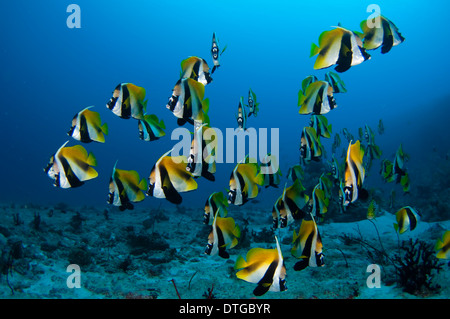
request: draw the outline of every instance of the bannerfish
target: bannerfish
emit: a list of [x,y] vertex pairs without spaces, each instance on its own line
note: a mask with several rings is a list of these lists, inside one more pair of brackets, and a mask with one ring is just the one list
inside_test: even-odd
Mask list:
[[228,259],[229,255],[225,248],[231,248],[235,247],[238,243],[238,238],[240,238],[241,232],[239,226],[235,224],[234,218],[230,217],[223,218],[218,216],[219,212],[216,212],[213,222],[212,226],[212,230],[208,237],[208,242],[205,250],[205,254],[213,256],[217,254],[221,257]]
[[288,169],[287,178],[293,182],[298,179],[303,179],[304,173],[304,171],[301,165],[298,164],[293,166]]
[[314,128],[310,127],[304,127],[302,131],[301,137],[300,150],[300,154],[301,158],[307,162],[314,161],[320,161],[320,157],[322,156],[322,146],[316,132]]
[[238,112],[236,116],[237,121],[238,125],[238,128],[245,131],[246,129],[247,131],[247,114],[243,101],[243,97],[241,97],[238,106]]
[[[211,153],[216,149],[209,144],[213,143],[217,143],[215,140],[208,143],[206,141],[203,137],[204,128],[213,130],[207,126],[206,122],[200,125],[196,121],[194,124],[194,136],[192,140],[188,161],[186,169],[196,178],[201,176],[205,178],[210,181],[215,181],[214,173],[216,172],[216,164]],[[211,158],[211,161],[207,160]]]
[[249,108],[248,116],[249,118],[252,114],[256,117],[259,110],[258,106],[259,106],[260,103],[257,103],[256,94],[250,89],[249,88],[248,99],[248,103],[247,107]]
[[220,67],[220,63],[219,59],[220,57],[225,51],[227,47],[227,46],[224,47],[220,53],[219,52],[219,43],[217,38],[215,32],[213,32],[212,45],[211,49],[211,53],[213,61],[213,67],[211,73],[212,74],[214,73],[216,69]]
[[328,122],[327,118],[323,115],[316,115],[314,114],[311,116],[310,127],[313,127],[316,131],[317,135],[326,138],[330,138],[332,133],[332,124],[328,124]]
[[375,144],[375,135],[372,129],[366,124],[365,127],[364,134],[364,138],[367,144],[366,152],[370,162],[373,159],[378,159],[382,156],[382,152],[378,145]]
[[333,88],[328,82],[324,81],[317,81],[312,83],[308,86],[302,95],[300,90],[299,93],[298,106],[300,107],[299,114],[315,114],[317,115],[329,113],[333,109],[337,107],[336,101],[333,96]]
[[378,132],[380,135],[384,133],[385,130],[383,121],[381,120],[383,119],[380,119],[378,125]]
[[364,138],[364,133],[362,128],[360,128],[362,127],[358,128],[358,134],[360,139],[363,140]]
[[333,185],[333,183],[328,176],[332,175],[329,173],[322,173],[322,174],[319,178],[319,188],[323,190],[326,198],[331,198],[331,194]]
[[367,144],[375,144],[374,135],[374,133],[372,129],[366,124],[365,125],[364,134],[364,138]]
[[339,193],[338,200],[339,208],[341,213],[345,213],[346,209],[345,201],[345,197],[344,184],[342,180],[339,183]]
[[302,80],[301,87],[301,91],[299,91],[299,97],[300,99],[300,94],[304,96],[307,88],[311,83],[319,81],[319,80],[316,76],[312,75],[310,75],[308,76]]
[[272,213],[273,223],[273,229],[284,228],[295,220],[302,219],[305,215],[305,207],[308,202],[309,198],[305,193],[305,189],[301,183],[299,179],[296,179],[292,185],[288,187],[286,184],[281,196],[277,200],[273,207]]
[[204,99],[205,90],[205,86],[201,83],[191,78],[184,78],[177,81],[173,89],[173,92],[166,106],[177,118],[178,125],[183,125],[187,122],[194,125],[194,121],[205,123],[209,123],[209,118],[207,114],[209,107],[209,99]]
[[367,144],[365,153],[366,153],[368,159],[366,163],[366,167],[369,172],[372,162],[373,159],[378,159],[382,156],[382,152],[379,146],[375,144],[375,135],[372,129],[366,124],[365,126],[364,133],[364,140],[365,140]]
[[386,159],[384,159],[381,164],[381,167],[380,174],[382,178],[385,182],[391,182],[395,180],[395,176],[393,170],[393,164],[390,160]]
[[330,165],[331,169],[331,174],[334,179],[334,180],[339,181],[341,180],[341,174],[340,167],[336,159],[334,153],[332,156],[332,160]]
[[131,83],[119,83],[113,91],[113,95],[110,99],[106,106],[116,115],[124,119],[128,119],[131,117],[139,120],[143,119],[147,104],[147,100],[144,101],[146,94],[146,90],[143,88],[135,85]]
[[205,86],[210,83],[214,80],[211,78],[209,71],[209,67],[207,63],[204,59],[195,56],[191,56],[181,62],[181,79],[190,78],[201,83]]
[[416,210],[409,206],[405,206],[396,212],[396,219],[397,223],[394,223],[394,227],[396,232],[400,234],[402,234],[408,230],[412,231],[413,230],[415,229],[419,220],[420,216]]
[[393,164],[393,170],[394,174],[396,174],[400,176],[404,175],[406,173],[405,164],[406,160],[408,159],[407,155],[403,152],[402,145],[401,143],[400,145],[396,152]]
[[320,267],[324,266],[324,261],[322,240],[315,221],[311,215],[311,220],[303,219],[297,235],[294,229],[291,253],[295,258],[302,259],[294,265],[294,271],[300,271],[304,269],[308,266],[313,267]]
[[246,203],[250,199],[255,198],[258,194],[259,190],[258,186],[262,186],[264,182],[264,178],[262,174],[259,173],[259,167],[257,163],[238,163],[232,172],[230,178],[230,189],[228,193],[228,203],[240,206]]
[[[263,186],[266,188],[270,186],[273,187],[278,188],[279,182],[280,184],[282,174],[279,165],[278,165],[276,157],[271,155],[271,153],[268,153],[263,159],[260,165],[261,171],[264,178],[264,181]],[[277,167],[276,171],[275,172],[274,167]]]
[[133,170],[124,170],[115,168],[117,167],[117,161],[113,168],[113,169],[109,184],[109,191],[107,203],[116,206],[118,206],[121,211],[128,209],[132,210],[134,207],[132,202],[139,202],[145,199],[144,191],[146,191],[148,186],[146,179],[140,179],[139,174]]
[[216,216],[216,213],[218,213],[218,216],[223,218],[227,216],[227,212],[228,202],[223,192],[213,192],[208,198],[205,203],[203,223],[211,225],[214,218],[211,218],[211,216]]
[[164,129],[166,128],[165,124],[163,120],[159,120],[157,116],[153,114],[145,114],[143,120],[138,120],[139,139],[146,141],[153,141],[157,140],[165,135]]
[[317,184],[314,188],[312,192],[312,195],[310,199],[308,204],[311,215],[321,220],[324,218],[324,214],[328,211],[329,202],[329,198],[326,197],[325,192],[324,190],[320,188],[320,184]]
[[249,250],[246,256],[246,260],[241,256],[238,257],[234,266],[235,270],[241,269],[236,274],[237,278],[241,279],[248,282],[257,284],[257,287],[253,290],[254,296],[262,296],[268,291],[283,291],[287,290],[286,281],[286,270],[280,246],[277,238],[275,235],[276,245],[276,249],[266,249],[257,247]]
[[333,142],[332,147],[332,152],[335,153],[337,149],[341,144],[341,139],[339,134],[337,133],[335,133]]
[[84,143],[89,143],[93,141],[104,143],[105,141],[105,134],[108,134],[108,127],[107,123],[101,124],[100,113],[89,110],[94,106],[91,106],[84,109],[75,115],[72,120],[72,126],[67,134],[75,139]]
[[370,161],[373,159],[378,159],[381,157],[382,153],[382,152],[378,145],[372,144],[368,144],[366,148],[367,155]]
[[375,200],[372,199],[368,207],[367,215],[367,219],[371,219],[369,220],[375,219],[377,211],[378,211],[378,206]]
[[396,183],[400,183],[402,187],[404,192],[409,192],[410,186],[409,174],[407,173],[405,165],[406,160],[408,160],[409,156],[403,152],[402,146],[401,143],[396,153],[393,164],[393,172]]
[[88,153],[84,147],[80,145],[76,145],[71,147],[66,147],[67,141],[61,146],[53,156],[51,156],[50,160],[44,171],[50,178],[55,180],[53,185],[56,187],[67,188],[74,188],[83,185],[85,181],[90,180],[97,177],[98,175],[97,171],[92,166],[97,166],[97,161],[93,153]]
[[345,164],[344,183],[344,193],[345,199],[344,206],[354,202],[358,199],[358,195],[361,190],[365,175],[365,170],[363,166],[363,160],[364,152],[361,148],[359,140],[354,144],[352,145],[350,140],[349,146],[347,152],[347,156]]
[[369,25],[369,20],[362,21],[360,25],[363,32],[362,38],[363,40],[363,45],[366,50],[373,50],[381,47],[381,53],[384,54],[389,52],[393,47],[398,45],[404,42],[405,38],[401,34],[395,24],[385,17],[380,15],[376,17],[372,20],[379,21],[381,25],[379,26],[374,25]]
[[349,132],[347,128],[343,128],[342,133],[347,140],[349,142],[353,140],[354,140],[354,139],[353,135]]
[[319,45],[312,44],[310,57],[318,55],[315,62],[314,67],[315,70],[327,68],[336,64],[335,70],[340,73],[347,71],[352,66],[358,65],[367,60],[370,59],[370,56],[363,47],[362,39],[354,32],[338,26],[334,29],[329,31],[324,31],[319,38]]
[[435,249],[437,253],[436,257],[440,259],[450,259],[450,231],[446,231],[443,236],[442,239],[438,239],[435,245]]
[[160,157],[153,167],[149,177],[149,187],[146,195],[158,198],[165,198],[172,203],[179,204],[183,201],[180,192],[186,192],[196,190],[198,185],[191,173],[186,170],[187,162],[187,158],[184,156],[169,156],[172,150],[170,150]]
[[346,93],[347,91],[345,87],[345,85],[343,81],[339,76],[339,75],[333,72],[330,71],[325,74],[325,81],[326,81],[330,84],[333,89],[333,93]]

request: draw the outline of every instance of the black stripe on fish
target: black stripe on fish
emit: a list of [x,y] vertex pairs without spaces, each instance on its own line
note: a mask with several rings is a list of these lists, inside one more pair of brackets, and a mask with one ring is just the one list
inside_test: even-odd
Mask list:
[[92,140],[89,135],[88,126],[87,121],[84,115],[81,115],[80,118],[80,125],[79,129],[80,133],[80,141],[85,143],[89,143],[93,141]]
[[226,252],[225,247],[225,242],[224,237],[222,231],[219,227],[216,226],[216,231],[218,238],[217,237],[218,247],[218,253],[220,257],[227,259],[229,258],[229,254]]
[[199,77],[199,72],[202,61],[200,60],[196,61],[193,67],[193,71],[192,71],[194,75],[194,78],[197,82]]
[[305,269],[309,264],[309,259],[311,255],[313,238],[314,237],[314,233],[312,232],[308,237],[305,243],[305,245],[304,249],[301,254],[303,256],[309,256],[305,258],[305,257],[294,265],[294,269],[295,271],[299,271]]
[[[128,88],[126,85],[123,85],[122,88],[122,96],[121,115],[120,117],[127,119],[131,117],[131,113],[130,94]],[[128,99],[128,105],[127,107],[126,102]]]
[[248,199],[248,194],[244,194],[243,191],[243,190],[245,186],[245,182],[243,176],[238,172],[236,172],[237,178],[238,176],[238,180],[240,187],[240,191],[242,195],[242,199],[243,203],[242,204],[246,203]]
[[337,65],[335,69],[336,71],[341,73],[347,71],[351,66],[353,55],[351,41],[351,35],[353,34],[345,32],[342,37],[341,41],[341,45],[338,59],[336,63]]
[[202,160],[203,161],[202,165],[202,169],[201,176],[210,181],[215,181],[215,177],[212,173],[208,171],[209,166],[212,165],[207,163]]
[[[165,167],[161,165],[160,170],[161,186],[165,195],[166,199],[175,204],[179,204],[182,202],[182,198],[180,194],[177,192],[172,183]],[[166,179],[168,182],[169,186],[164,186]]]
[[186,120],[192,117],[192,101],[190,107],[187,107],[187,102],[191,97],[191,101],[192,100],[190,88],[188,84],[188,80],[184,81],[184,91],[185,95],[184,96],[183,115],[183,119]]
[[296,221],[305,217],[305,212],[299,207],[296,204],[293,200],[287,197],[284,199],[285,202],[292,214],[292,216]]
[[416,216],[414,214],[411,209],[412,208],[407,207],[406,209],[407,215],[409,219],[410,225],[410,230],[414,230],[417,224]]
[[261,296],[267,292],[270,288],[273,283],[274,275],[276,269],[278,265],[278,261],[273,261],[269,266],[261,280],[258,282],[258,286],[255,288],[253,292],[255,296]]
[[[73,171],[68,162],[64,157],[61,157],[60,160],[62,164],[63,168],[63,171],[69,183],[72,188],[78,187],[84,184],[84,182],[80,181]],[[59,175],[61,172],[58,175],[58,182],[56,186],[60,187],[60,184]]]
[[390,51],[393,46],[394,42],[394,38],[390,28],[390,26],[388,22],[386,20],[382,19],[383,36],[383,40],[382,44],[381,53],[384,54]]
[[315,103],[313,109],[313,114],[317,114],[317,115],[321,114],[323,103],[323,95],[325,86],[323,84],[319,89],[317,95]]

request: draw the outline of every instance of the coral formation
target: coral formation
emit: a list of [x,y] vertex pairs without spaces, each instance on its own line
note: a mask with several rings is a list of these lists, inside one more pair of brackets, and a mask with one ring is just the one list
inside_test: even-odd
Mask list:
[[410,239],[409,241],[403,241],[401,248],[405,253],[403,257],[396,255],[394,259],[397,264],[396,268],[398,276],[398,282],[405,292],[417,295],[424,295],[438,292],[441,287],[437,284],[433,284],[433,280],[435,273],[442,269],[442,265],[436,257],[432,246],[423,241]]

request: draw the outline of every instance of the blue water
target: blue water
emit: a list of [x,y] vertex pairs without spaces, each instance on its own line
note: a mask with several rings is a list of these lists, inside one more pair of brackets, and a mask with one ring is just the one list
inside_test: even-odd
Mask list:
[[[222,47],[228,46],[221,58],[221,66],[213,75],[214,81],[205,88],[211,103],[209,114],[212,126],[222,129],[237,127],[235,116],[240,96],[246,97],[250,86],[257,95],[261,110],[256,118],[248,118],[250,128],[280,128],[280,166],[285,176],[288,167],[298,163],[300,135],[302,128],[309,123],[309,117],[298,114],[297,95],[302,79],[311,74],[322,78],[327,70],[313,71],[314,58],[309,58],[311,42],[317,43],[319,35],[339,23],[350,30],[359,30],[360,22],[368,18],[367,6],[374,1],[157,1],[13,1],[0,3],[0,73],[1,101],[0,120],[1,166],[0,201],[8,203],[27,203],[52,204],[63,202],[75,205],[107,205],[108,183],[113,165],[118,160],[118,168],[137,170],[142,178],[147,178],[155,161],[177,142],[170,139],[171,131],[178,127],[174,116],[165,106],[180,72],[180,62],[190,56],[201,56],[212,66],[210,51],[212,33],[216,31]],[[396,24],[406,41],[383,56],[378,50],[370,52],[372,59],[352,68],[341,75],[349,92],[335,96],[339,107],[326,115],[333,126],[333,134],[346,127],[357,137],[357,128],[367,124],[376,130],[379,119],[383,119],[387,132],[375,139],[383,151],[383,158],[391,158],[401,142],[410,158],[411,177],[426,164],[432,145],[443,158],[449,150],[447,123],[449,117],[447,77],[450,65],[447,55],[450,48],[446,38],[448,1],[428,1],[377,1],[382,13]],[[92,104],[110,128],[104,144],[91,143],[83,146],[97,156],[99,177],[76,189],[57,189],[43,171],[50,157],[66,141],[70,139],[69,146],[80,144],[66,134],[76,113]],[[104,106],[119,82],[131,82],[146,89],[148,101],[147,112],[155,114],[166,122],[166,136],[155,142],[145,142],[138,139],[137,121],[120,119]],[[201,210],[208,195],[215,191],[225,191],[234,163],[217,165],[216,182],[199,179],[197,191],[183,194],[183,205]],[[71,29],[66,26],[67,5],[77,3],[81,9],[81,29]],[[269,189],[262,198],[269,212],[280,192]],[[138,206],[153,207],[172,204],[156,198],[148,198]],[[332,140],[323,142],[330,147]]]

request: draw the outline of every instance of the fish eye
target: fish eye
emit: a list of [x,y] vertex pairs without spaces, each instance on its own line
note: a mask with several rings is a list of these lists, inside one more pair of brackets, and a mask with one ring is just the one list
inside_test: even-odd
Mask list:
[[228,200],[230,203],[234,203],[236,198],[236,191],[234,190],[230,190],[228,194]]
[[344,190],[345,200],[347,201],[351,201],[352,196],[353,192],[352,186],[347,186],[347,188],[346,186]]
[[206,254],[210,255],[213,247],[213,245],[208,243],[205,249],[205,254]]
[[306,146],[301,146],[300,151],[301,157],[305,157],[306,153]]
[[285,279],[281,279],[281,277],[279,281],[280,291],[284,291],[287,290],[286,280]]

